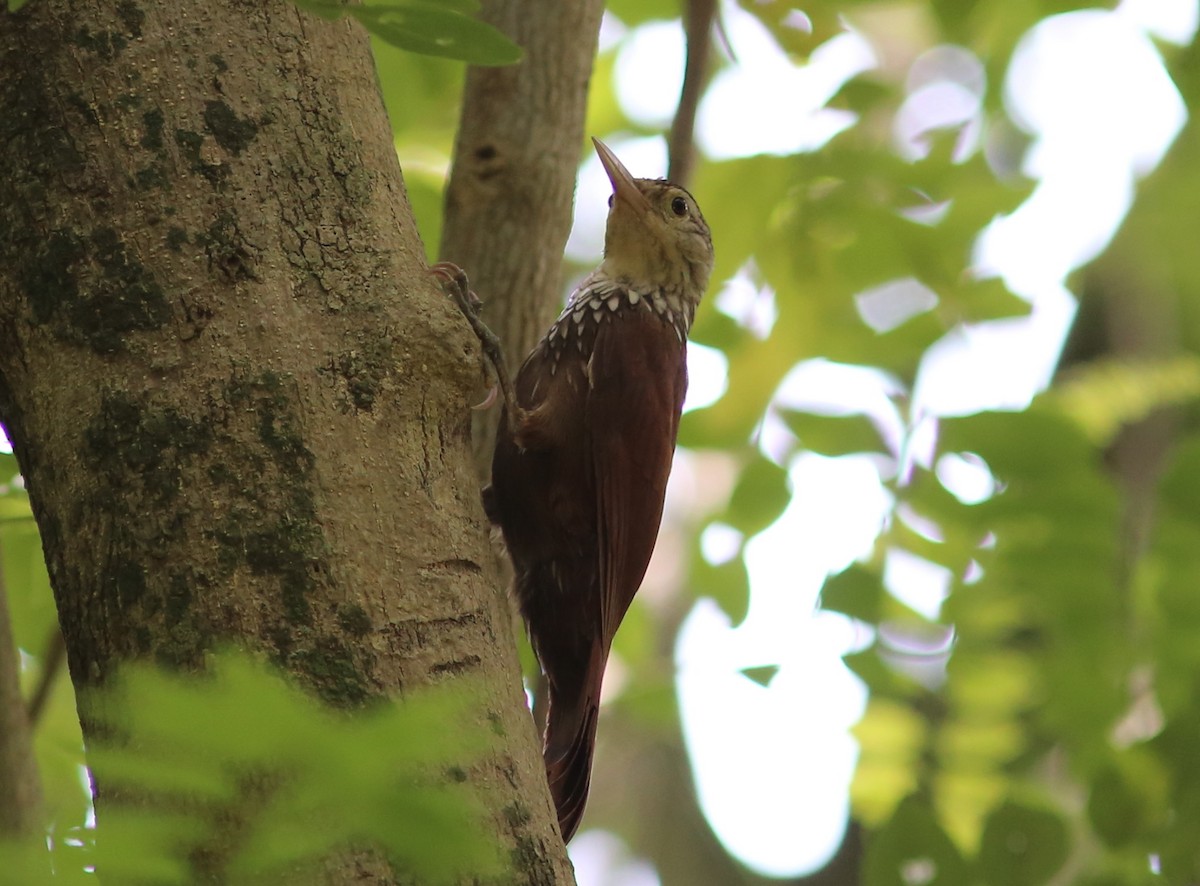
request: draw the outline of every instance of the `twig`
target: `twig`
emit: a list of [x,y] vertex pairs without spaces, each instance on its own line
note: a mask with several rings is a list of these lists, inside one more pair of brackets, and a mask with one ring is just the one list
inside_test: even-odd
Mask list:
[[668,179],[686,187],[691,178],[695,162],[694,133],[697,109],[707,81],[708,60],[711,52],[711,32],[717,9],[717,0],[688,0],[684,12],[684,23],[687,51],[683,84],[679,101],[669,136],[669,154]]

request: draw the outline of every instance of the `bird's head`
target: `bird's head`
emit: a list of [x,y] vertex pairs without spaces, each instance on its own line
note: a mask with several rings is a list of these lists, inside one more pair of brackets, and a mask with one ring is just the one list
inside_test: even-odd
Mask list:
[[666,180],[635,179],[605,144],[593,137],[593,143],[613,187],[606,230],[604,268],[612,278],[625,280],[639,287],[681,290],[691,301],[698,301],[706,289],[714,258],[710,231],[695,200],[687,190]]

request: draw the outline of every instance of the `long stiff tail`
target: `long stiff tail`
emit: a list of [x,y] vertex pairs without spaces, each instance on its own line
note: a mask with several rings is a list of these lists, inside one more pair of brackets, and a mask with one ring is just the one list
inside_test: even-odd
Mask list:
[[549,786],[556,808],[563,841],[569,841],[576,831],[583,813],[589,790],[591,766],[596,736],[600,691],[606,659],[602,645],[598,642],[594,645],[581,681],[572,685],[550,685],[549,702],[544,748],[544,758]]

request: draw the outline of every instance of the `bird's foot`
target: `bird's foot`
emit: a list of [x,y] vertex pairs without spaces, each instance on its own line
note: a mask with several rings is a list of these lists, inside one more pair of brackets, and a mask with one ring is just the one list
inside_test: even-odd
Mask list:
[[482,401],[469,407],[474,411],[485,411],[494,406],[498,398],[499,388],[499,384],[493,384],[489,389],[488,393]]
[[[479,315],[483,302],[471,288],[466,273],[453,262],[437,262],[429,268],[429,272],[436,277],[442,290],[452,299],[475,333],[487,358],[494,368],[497,378],[499,391],[505,402],[510,428],[514,428],[526,411],[517,406],[499,338],[484,324]],[[497,386],[493,386],[487,397],[471,409],[481,410],[489,408],[495,402],[497,395]]]
[[482,307],[482,301],[474,291],[470,289],[469,280],[465,272],[458,266],[451,262],[438,262],[429,267],[429,273],[438,278],[439,284],[444,292],[451,297],[464,315],[477,317]]

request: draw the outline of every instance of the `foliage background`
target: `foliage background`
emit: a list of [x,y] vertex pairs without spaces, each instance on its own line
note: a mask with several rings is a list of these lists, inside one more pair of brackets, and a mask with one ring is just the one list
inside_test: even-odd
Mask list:
[[[713,229],[718,258],[713,293],[739,271],[774,294],[777,318],[766,337],[706,302],[693,336],[728,360],[728,389],[718,401],[686,417],[680,445],[713,457],[715,483],[674,510],[655,591],[633,609],[616,643],[621,673],[606,715],[588,826],[608,828],[665,883],[754,883],[763,879],[728,857],[702,822],[687,765],[674,682],[674,636],[699,598],[714,599],[735,625],[746,616],[752,593],[744,560],[745,542],[770,525],[792,500],[787,467],[805,451],[846,459],[870,452],[891,503],[873,551],[825,586],[821,605],[857,620],[869,641],[846,661],[870,692],[867,711],[854,732],[862,748],[852,789],[852,820],[833,882],[876,884],[1186,883],[1200,880],[1200,704],[1200,430],[1195,419],[1200,367],[1200,258],[1193,241],[1200,186],[1195,127],[1190,120],[1161,166],[1139,183],[1130,214],[1101,255],[1066,281],[1081,301],[1079,319],[1053,384],[1026,409],[941,420],[932,456],[913,441],[923,417],[912,413],[915,379],[931,347],[956,329],[1029,310],[997,281],[972,275],[976,237],[996,215],[1012,212],[1032,191],[1019,162],[1028,139],[1005,109],[1004,76],[1018,41],[1045,17],[1084,7],[1072,0],[876,3],[744,2],[798,62],[849,25],[871,42],[884,64],[850,81],[829,103],[857,114],[857,122],[814,152],[700,162],[693,188]],[[442,196],[463,74],[460,63],[406,53],[377,41],[378,64],[409,192],[430,257],[436,255]],[[53,606],[36,533],[11,455],[1,458],[0,550],[26,686],[32,693],[54,646]],[[981,61],[987,77],[975,126],[984,136],[963,150],[963,124],[929,134],[931,150],[921,158],[902,157],[892,134],[915,60],[946,43],[965,48]],[[75,702],[65,676],[56,680],[37,725],[37,755],[57,840],[85,833],[89,807]],[[830,416],[783,407],[775,400],[781,381],[799,362],[820,358],[884,372],[904,435],[881,434],[878,417],[860,412]],[[949,570],[949,595],[935,619],[904,605],[884,579],[887,557],[900,550]],[[909,277],[936,293],[937,303],[883,333],[864,323],[854,296]],[[603,138],[657,132],[629,119],[613,92],[617,40],[603,47],[593,84],[589,131]],[[939,457],[960,452],[988,467],[996,482],[994,495],[966,504],[938,480]],[[1166,65],[1189,110],[1200,100],[1197,49],[1159,44]],[[613,0],[609,12],[628,28],[681,15],[675,2]],[[736,530],[737,554],[719,563],[705,559],[698,539],[711,523]],[[782,455],[759,446],[767,414],[782,420],[792,436]],[[934,220],[913,220],[913,206],[944,206]],[[764,95],[764,106],[786,113],[788,95]],[[745,678],[768,683],[775,671],[766,663]],[[808,17],[809,31],[794,27],[796,9]]]

